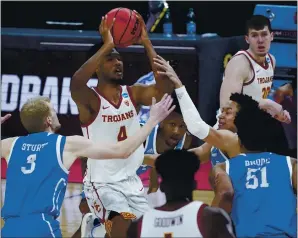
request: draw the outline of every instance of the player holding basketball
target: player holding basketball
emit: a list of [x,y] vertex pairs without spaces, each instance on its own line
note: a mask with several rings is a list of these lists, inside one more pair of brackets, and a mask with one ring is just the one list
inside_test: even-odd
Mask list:
[[[108,27],[106,21],[106,17],[101,21],[100,30],[104,44],[73,76],[70,87],[72,97],[78,106],[80,119],[83,126],[83,133],[95,142],[106,141],[113,142],[122,141],[136,133],[140,128],[137,115],[137,108],[140,104],[149,106],[152,96],[159,100],[165,92],[171,93],[173,89],[170,81],[167,82],[156,75],[156,84],[147,87],[143,85],[123,86],[123,64],[119,54],[114,48],[114,43],[110,30],[112,26]],[[113,237],[118,237],[124,234],[132,219],[140,217],[148,208],[148,203],[144,196],[144,191],[142,183],[136,172],[142,163],[144,156],[144,147],[140,146],[124,163],[120,160],[116,160],[111,163],[107,161],[102,161],[98,163],[88,159],[87,171],[84,180],[85,192],[90,210],[106,225],[106,230],[109,235]],[[148,37],[142,17],[138,14],[138,18],[141,23],[142,29],[140,40],[147,52],[153,71],[156,71],[152,63],[153,58],[157,56]],[[96,72],[99,80],[96,88],[91,89],[87,85],[88,79]]]
[[[5,222],[2,232],[2,237],[61,237],[61,231],[57,220],[65,193],[68,177],[69,169],[75,160],[79,157],[88,157],[99,160],[102,159],[127,158],[141,145],[155,125],[157,124],[173,111],[174,107],[170,108],[172,101],[171,97],[166,96],[158,103],[152,106],[149,121],[139,130],[125,141],[114,143],[95,142],[80,136],[72,136],[66,137],[54,133],[60,128],[60,124],[57,115],[49,98],[42,97],[38,97],[30,99],[23,105],[20,114],[22,124],[29,133],[29,135],[1,140],[1,157],[5,158],[8,164],[6,189],[4,205],[2,209],[2,217]],[[1,124],[4,120],[1,117]]]
[[250,45],[248,50],[242,50],[236,53],[232,59],[228,63],[224,73],[224,77],[220,91],[220,107],[223,107],[229,100],[230,94],[236,92],[248,95],[259,102],[261,107],[265,109],[273,115],[274,114],[279,121],[286,122],[290,122],[290,116],[288,112],[282,110],[282,106],[271,100],[267,99],[267,97],[271,89],[274,74],[274,70],[276,63],[274,56],[268,53],[270,48],[271,42],[273,39],[273,35],[270,20],[264,16],[260,15],[254,15],[247,21],[245,41]]
[[[250,99],[245,101],[245,105],[240,101],[242,105],[235,119],[235,124],[238,130],[239,141],[241,145],[241,154],[214,167],[210,179],[210,183],[214,186],[215,197],[212,205],[222,207],[231,214],[236,230],[237,237],[297,237],[297,201],[295,193],[297,193],[297,160],[284,156],[269,152],[268,145],[273,142],[272,135],[277,127],[282,127],[281,123],[275,120],[267,113],[259,108],[256,102]],[[236,102],[242,98],[234,98],[235,103]],[[250,123],[246,122],[249,117]]]
[[196,182],[194,178],[196,171],[199,169],[200,163],[195,154],[184,150],[170,150],[160,155],[156,160],[155,165],[158,174],[162,177],[161,190],[165,193],[167,202],[163,206],[147,211],[142,218],[132,224],[128,231],[128,238],[153,237],[194,237],[215,238],[219,237],[224,238],[234,237],[232,230],[232,224],[228,215],[224,210],[210,207],[199,201],[193,201],[192,193],[196,186]]

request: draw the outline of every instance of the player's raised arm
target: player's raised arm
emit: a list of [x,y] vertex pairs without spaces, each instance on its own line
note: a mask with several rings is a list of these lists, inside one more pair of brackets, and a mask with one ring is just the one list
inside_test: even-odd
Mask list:
[[[210,173],[209,178],[210,185],[211,185],[215,193],[215,196],[212,202],[212,206],[217,207],[219,207],[223,209],[228,213],[230,213],[232,209],[232,204],[234,193],[233,187],[230,179],[229,176],[226,171],[226,165],[225,163],[222,163],[215,165]],[[225,162],[229,164],[229,161]]]
[[220,149],[224,150],[228,152],[229,145],[234,142],[236,138],[235,134],[227,130],[216,130],[211,127],[203,121],[197,109],[179,78],[171,66],[165,61],[155,62],[159,70],[158,74],[167,76],[174,84],[176,93],[179,103],[183,117],[185,123],[189,132],[200,139]]
[[92,91],[87,85],[87,83],[103,60],[105,56],[111,52],[114,47],[114,43],[110,30],[113,25],[109,26],[107,24],[106,16],[101,18],[102,20],[99,29],[102,39],[104,43],[102,47],[90,58],[76,71],[72,77],[70,88],[72,98],[76,103],[80,110],[80,106],[83,107],[89,102],[90,98],[88,95],[93,95]]
[[127,158],[131,154],[145,141],[147,137],[155,126],[165,118],[174,110],[175,106],[171,106],[173,99],[168,95],[164,95],[161,101],[155,104],[155,98],[152,99],[152,106],[150,112],[150,116],[146,124],[134,135],[129,137],[124,141],[119,142],[115,144],[95,143],[83,137],[79,136],[75,136],[67,137],[64,153],[64,164],[68,169],[77,157],[87,157],[93,159],[106,159],[123,158]]
[[250,72],[250,66],[248,61],[244,55],[240,55],[233,57],[227,65],[224,74],[224,79],[221,86],[220,93],[220,108],[227,104],[229,100],[232,93],[241,93],[243,85],[243,83],[250,80],[249,76]]
[[144,105],[150,105],[152,96],[154,97],[159,101],[165,93],[171,94],[173,92],[174,88],[171,82],[167,79],[157,74],[157,69],[154,63],[154,59],[159,58],[149,38],[144,21],[141,15],[135,11],[140,22],[142,27],[140,39],[135,43],[139,43],[143,45],[146,51],[155,78],[156,84],[150,86],[138,84],[131,86],[135,101],[139,104]]

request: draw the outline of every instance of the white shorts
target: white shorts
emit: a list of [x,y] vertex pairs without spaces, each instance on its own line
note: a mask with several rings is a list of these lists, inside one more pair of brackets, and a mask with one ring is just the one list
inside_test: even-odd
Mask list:
[[156,192],[148,194],[147,193],[149,189],[149,187],[145,187],[145,197],[147,198],[149,206],[152,208],[160,207],[166,203],[166,198],[164,193],[162,192],[161,191],[159,187],[158,190]]
[[98,183],[93,183],[86,181],[84,183],[84,189],[85,195],[87,199],[88,205],[92,213],[96,215],[100,220],[103,224],[107,220],[109,215],[110,211],[114,211],[121,214],[124,218],[129,219],[139,219],[149,208],[148,202],[144,195],[144,188],[139,176],[135,175],[128,178],[128,179],[114,183],[108,183],[104,184]]

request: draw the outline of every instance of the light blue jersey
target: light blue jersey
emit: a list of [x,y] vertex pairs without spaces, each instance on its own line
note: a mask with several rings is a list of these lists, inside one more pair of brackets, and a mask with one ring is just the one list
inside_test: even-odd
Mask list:
[[[145,146],[145,153],[143,154],[158,154],[156,147],[156,139],[158,132],[159,125],[157,125],[151,132],[147,138]],[[184,134],[183,138],[179,141],[175,148],[175,150],[179,150],[183,149],[186,137],[186,134]],[[137,174],[139,175],[146,172],[150,167],[151,166],[143,165],[137,170]]]
[[68,180],[68,172],[62,162],[62,158],[65,142],[65,137],[60,135],[43,132],[20,137],[16,139],[12,148],[10,157],[8,159],[7,178],[4,205],[2,209],[2,218],[6,221],[2,231],[2,237],[38,237],[48,237],[61,236],[59,222],[55,219],[59,216],[61,206],[65,195],[66,187]]
[[297,237],[297,215],[296,211],[297,203],[293,190],[292,181],[292,164],[290,158],[272,153],[265,152],[263,153],[253,153],[241,154],[230,160],[226,160],[226,172],[230,175],[234,190],[234,196],[231,216],[235,225],[237,237]]
[[210,158],[212,166],[214,166],[219,163],[223,163],[227,160],[229,160],[229,158],[219,149],[215,147],[212,147],[210,153]]

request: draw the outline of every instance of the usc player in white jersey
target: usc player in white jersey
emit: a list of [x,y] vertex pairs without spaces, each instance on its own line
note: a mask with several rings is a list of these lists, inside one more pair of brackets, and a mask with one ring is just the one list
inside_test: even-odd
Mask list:
[[144,214],[138,221],[132,223],[127,233],[128,238],[153,237],[165,237],[169,238],[176,237],[193,237],[228,238],[235,237],[232,230],[231,220],[228,215],[224,210],[210,207],[199,201],[192,201],[192,193],[196,186],[196,182],[194,178],[195,173],[199,169],[200,163],[197,157],[193,152],[189,152],[185,150],[169,150],[159,156],[155,162],[155,166],[157,173],[161,176],[162,180],[159,188],[166,194],[166,204],[158,208],[151,209]]
[[220,108],[227,104],[232,93],[242,93],[250,96],[255,100],[259,102],[260,106],[281,121],[285,122],[290,120],[290,116],[288,112],[282,110],[282,106],[271,100],[267,99],[267,97],[271,89],[274,74],[274,70],[276,63],[274,56],[268,53],[270,48],[271,42],[273,39],[273,32],[272,32],[270,20],[264,16],[260,15],[254,15],[247,21],[245,41],[249,44],[249,49],[244,51],[244,50],[237,52],[227,65],[224,73],[224,77],[220,91]]
[[[104,141],[107,142],[114,142],[124,140],[137,132],[140,128],[137,113],[138,105],[150,105],[153,97],[159,101],[165,93],[171,94],[173,87],[172,83],[166,79],[161,79],[156,73],[155,67],[153,65],[153,60],[157,55],[148,37],[142,17],[138,13],[138,18],[141,23],[142,29],[141,36],[136,43],[140,43],[144,46],[151,64],[153,72],[155,73],[156,84],[148,86],[143,85],[123,86],[123,63],[119,54],[114,48],[114,43],[110,30],[112,26],[108,26],[106,20],[106,16],[102,18],[99,30],[104,43],[100,49],[76,71],[72,78],[70,88],[72,97],[79,109],[79,116],[83,129],[84,135],[96,142]],[[86,174],[84,178],[84,190],[90,210],[96,215],[105,226],[107,234],[111,237],[119,237],[124,234],[132,220],[139,217],[149,208],[147,201],[144,196],[144,189],[141,180],[136,174],[137,170],[143,162],[144,154],[144,147],[140,146],[124,163],[120,160],[116,160],[111,163],[105,161],[101,163],[94,163],[92,160],[88,160]],[[91,89],[86,84],[95,72],[99,79],[97,87]]]

